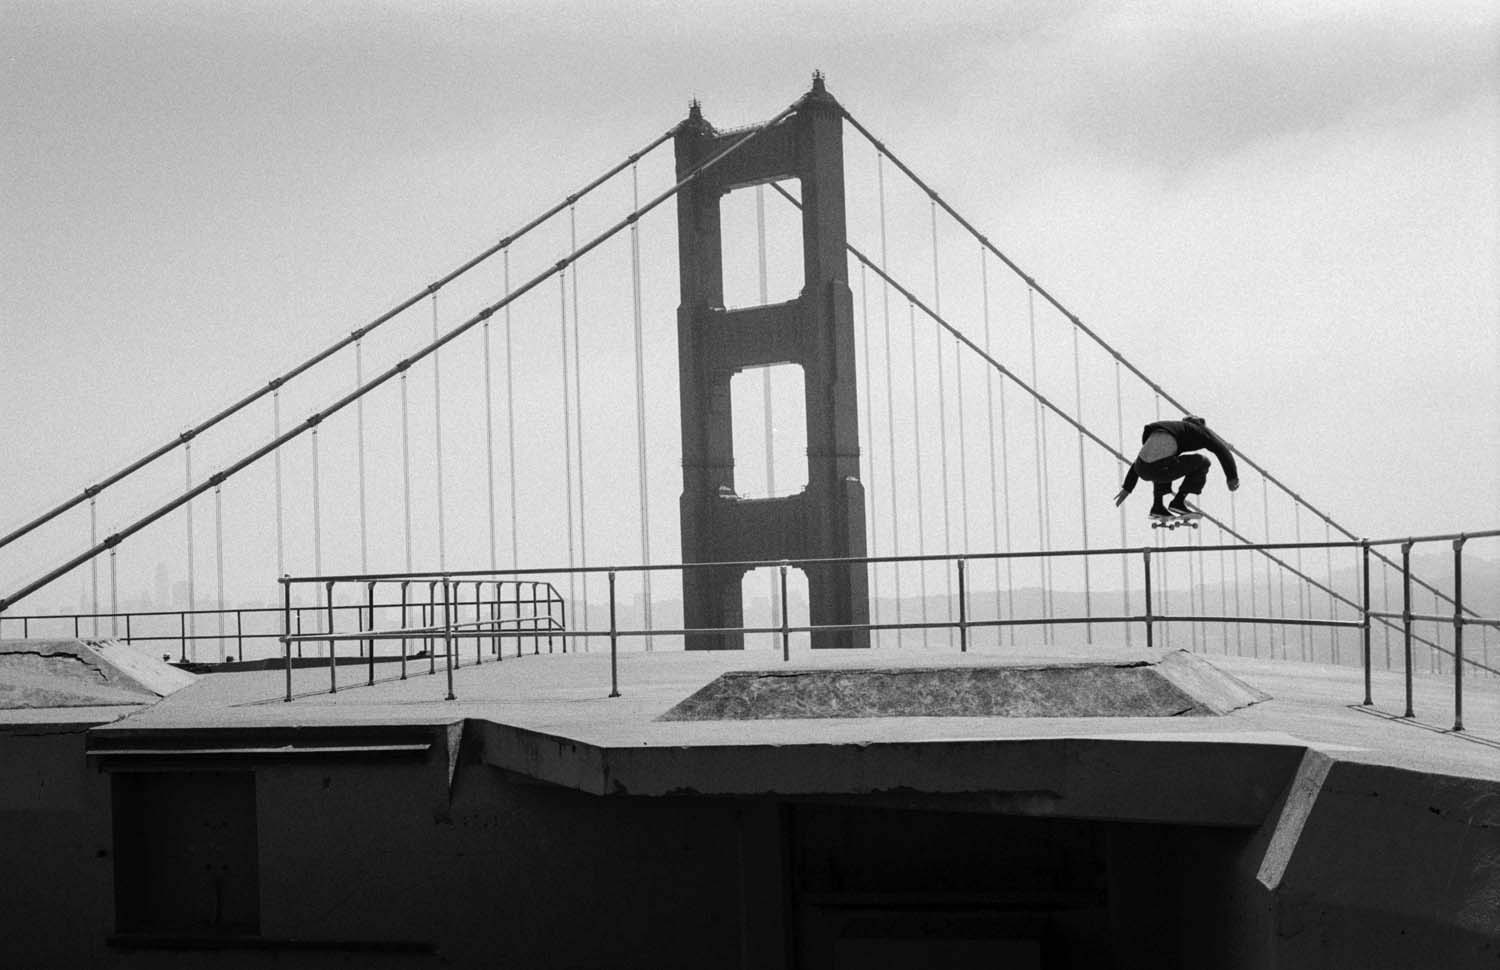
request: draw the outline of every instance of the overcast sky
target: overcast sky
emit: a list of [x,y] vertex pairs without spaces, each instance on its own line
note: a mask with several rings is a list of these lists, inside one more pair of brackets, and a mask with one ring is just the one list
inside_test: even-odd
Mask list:
[[[820,68],[835,96],[1010,257],[1168,391],[1204,414],[1240,448],[1359,535],[1393,535],[1500,526],[1500,13],[1492,2],[1073,3],[555,3],[0,3],[0,528],[18,523],[232,400],[451,269],[679,121],[694,97],[719,126],[749,125],[791,103]],[[674,256],[670,205],[642,243]],[[1088,495],[1106,508],[1119,476],[1102,462]],[[673,456],[661,472],[664,520],[676,516]],[[86,527],[78,518],[45,548],[75,551]],[[31,575],[46,552],[34,549],[0,576]],[[671,293],[661,318],[646,322],[672,344]],[[165,496],[182,473],[175,461],[170,476],[137,504]],[[868,179],[849,190],[852,207],[874,197]],[[1127,413],[1128,430],[1156,415]]]

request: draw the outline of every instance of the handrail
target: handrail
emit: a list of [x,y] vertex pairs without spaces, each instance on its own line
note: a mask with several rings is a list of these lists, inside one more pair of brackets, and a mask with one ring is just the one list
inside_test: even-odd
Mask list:
[[[1403,550],[1404,582],[1410,593],[1409,551],[1416,542],[1449,541],[1455,550],[1454,649],[1451,653],[1428,641],[1428,648],[1454,657],[1454,731],[1462,731],[1462,679],[1465,666],[1500,676],[1500,670],[1463,655],[1462,634],[1464,625],[1500,626],[1500,618],[1465,617],[1462,604],[1462,547],[1470,539],[1500,537],[1500,529],[1400,539],[1205,546],[1165,546],[897,556],[830,557],[726,562],[571,567],[523,571],[532,576],[607,572],[611,682],[610,697],[620,697],[617,656],[620,637],[768,634],[782,636],[783,660],[790,660],[790,633],[866,632],[958,628],[961,651],[967,651],[970,631],[979,628],[1036,625],[1144,623],[1148,648],[1154,646],[1154,626],[1166,622],[1242,623],[1363,631],[1364,705],[1371,705],[1372,659],[1369,634],[1372,619],[1399,617],[1403,625],[1405,649],[1406,717],[1412,717],[1412,621],[1446,622],[1451,618],[1412,613],[1409,603],[1400,615],[1371,609],[1368,559],[1373,545],[1400,542]],[[285,613],[283,641],[286,659],[286,701],[293,700],[291,644],[323,640],[329,644],[330,671],[334,670],[334,643],[354,640],[434,638],[441,632],[447,657],[448,699],[453,699],[454,637],[466,633],[492,637],[496,656],[504,656],[497,643],[504,636],[518,639],[529,632],[518,628],[506,631],[496,617],[456,621],[449,611],[450,591],[466,580],[478,584],[523,572],[518,570],[470,570],[439,573],[395,573],[348,576],[282,576]],[[1359,549],[1362,555],[1360,619],[1258,616],[1154,612],[1151,557],[1221,550],[1256,551],[1267,547],[1305,549]],[[1044,557],[1115,556],[1122,554],[1141,554],[1144,566],[1144,606],[1142,614],[1072,617],[1047,616],[976,619],[969,615],[966,564],[975,561]],[[852,623],[791,626],[786,608],[786,578],[789,567],[850,566],[878,563],[925,563],[954,563],[958,573],[958,619],[915,623]],[[743,570],[770,567],[779,569],[782,588],[780,625],[667,629],[621,629],[618,622],[616,583],[618,574],[731,568]],[[292,634],[290,627],[290,599],[294,585],[321,584],[330,598],[338,583],[365,583],[372,592],[378,583],[406,585],[415,581],[443,587],[444,624],[382,631],[367,630],[346,634],[311,634]],[[564,653],[569,639],[600,636],[597,632],[569,628],[562,621],[551,634],[562,640]],[[338,690],[333,676],[329,692]]]

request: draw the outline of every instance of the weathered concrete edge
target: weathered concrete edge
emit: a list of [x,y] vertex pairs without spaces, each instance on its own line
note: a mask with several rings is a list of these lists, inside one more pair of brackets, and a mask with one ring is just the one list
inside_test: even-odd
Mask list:
[[837,743],[606,747],[484,720],[476,726],[482,758],[487,764],[544,782],[599,795],[807,796],[858,795],[886,792],[997,796],[988,801],[1030,814],[1219,826],[1259,826],[1281,797],[1302,758],[1304,746],[1293,743],[1256,743],[1185,739],[1046,738]]

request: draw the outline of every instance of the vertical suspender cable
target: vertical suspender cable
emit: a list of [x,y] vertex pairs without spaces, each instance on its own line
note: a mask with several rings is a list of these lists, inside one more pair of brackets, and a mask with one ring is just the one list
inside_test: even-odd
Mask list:
[[[888,489],[890,493],[891,528],[891,555],[900,557],[901,551],[899,512],[899,485],[896,473],[896,464],[893,375],[893,350],[889,306],[889,285],[881,286],[885,350],[885,364],[888,452]],[[883,167],[884,152],[877,152],[877,165],[881,258],[881,271],[887,273],[887,235]],[[898,626],[902,621],[902,592],[900,563],[893,563],[895,606],[895,619]],[[897,630],[897,645],[902,644],[902,631]]]
[[[1240,556],[1237,552],[1232,555],[1234,586],[1234,616],[1238,618],[1241,614],[1241,603]],[[1231,528],[1236,536],[1240,535],[1237,522],[1236,492],[1230,492],[1230,506]],[[1236,656],[1242,655],[1242,632],[1244,624],[1238,622],[1234,624]],[[1253,603],[1253,587],[1252,589],[1252,605]]]
[[[1195,553],[1188,556],[1188,571],[1189,613],[1193,616],[1201,615],[1200,604],[1202,565],[1200,555]],[[1201,623],[1195,619],[1188,623],[1190,636],[1190,648],[1196,652],[1200,642],[1199,636]],[[1197,537],[1198,531],[1194,529],[1188,539],[1189,548],[1198,543]]]
[[[282,475],[281,449],[277,448],[273,453],[274,475],[274,487],[277,577],[286,575],[284,556],[283,480]],[[280,437],[280,416],[279,389],[272,394],[273,422],[273,440]]]
[[[511,526],[511,568],[519,568],[518,540],[518,507],[515,450],[513,355],[511,305],[508,300],[505,309],[506,404],[507,440],[509,483],[509,499]],[[509,252],[508,247],[503,254],[504,287],[508,296],[511,292],[511,284]]]
[[[1382,612],[1390,613],[1389,581],[1389,567],[1382,563],[1381,570],[1382,596]],[[1389,623],[1382,624],[1384,632],[1384,669],[1389,671],[1391,663],[1390,636],[1391,627]]]
[[[1228,616],[1228,591],[1225,552],[1221,547],[1219,551],[1220,594],[1221,607],[1220,616]],[[1229,635],[1229,626],[1227,620],[1222,622],[1222,634],[1221,649],[1224,654],[1228,655]],[[1223,545],[1228,543],[1230,538],[1219,528],[1219,544]],[[1232,492],[1231,494],[1231,509],[1232,507]]]
[[407,373],[404,369],[399,376],[401,411],[403,485],[403,529],[405,564],[406,571],[411,572],[413,568],[413,553],[411,517],[411,479],[408,388]]
[[[765,472],[766,479],[765,494],[768,498],[776,496],[775,471],[773,394],[770,367],[761,368],[764,428]],[[757,185],[755,189],[757,244],[757,255],[760,305],[765,306],[769,301],[766,240],[764,197],[764,185]],[[767,576],[772,619],[779,615],[780,606],[778,602],[780,584],[775,571],[767,570]],[[776,646],[775,635],[768,637],[773,650]]]
[[[1250,594],[1250,616],[1259,618],[1260,614],[1257,598],[1256,571],[1256,562],[1252,555],[1249,566]],[[1259,623],[1251,623],[1250,628],[1252,644],[1252,655],[1259,658]],[[1266,597],[1267,607],[1267,615],[1270,615],[1270,592],[1268,584]],[[1233,514],[1234,506],[1234,494],[1231,493],[1231,508]],[[1236,555],[1236,569],[1238,570],[1239,555]]]
[[[1307,616],[1307,586],[1305,580],[1297,592],[1299,618],[1305,620]],[[1301,659],[1306,662],[1309,658],[1308,628],[1304,625],[1299,625],[1298,630],[1301,649]],[[1300,503],[1293,498],[1293,507],[1296,542],[1302,543],[1302,534],[1300,524]],[[1302,550],[1299,546],[1296,551],[1296,567],[1299,575],[1304,575]]]
[[[576,580],[575,567],[574,507],[572,465],[572,421],[569,364],[567,305],[567,268],[558,272],[560,304],[560,334],[561,340],[565,446],[564,450],[566,489],[567,552],[569,595],[569,611],[577,618]],[[563,648],[565,652],[569,641],[564,637]]]
[[[1048,536],[1050,514],[1049,501],[1046,494],[1046,457],[1044,420],[1039,401],[1033,398],[1033,437],[1035,449],[1035,462],[1038,521],[1038,542],[1044,552],[1050,551]],[[1038,380],[1034,304],[1034,290],[1028,287],[1028,315],[1030,342],[1031,380],[1033,389],[1039,386]],[[1041,610],[1044,618],[1050,618],[1050,557],[1044,556],[1038,559],[1039,577],[1041,588]],[[1051,624],[1043,624],[1043,643],[1049,645],[1052,641]]]
[[[577,477],[578,493],[579,564],[584,567],[588,566],[585,491],[584,449],[581,366],[582,353],[579,323],[581,314],[579,304],[579,269],[576,261],[571,265],[573,309],[574,417],[576,424]],[[579,627],[585,631],[589,628],[588,609],[588,594],[589,574],[585,571],[580,578],[582,597],[581,606],[575,613]],[[571,251],[577,252],[575,206],[569,206]],[[591,640],[586,636],[582,640],[585,652],[591,648]]]
[[[1003,492],[1006,499],[1002,502],[1005,548],[1008,553],[1013,550],[1011,513],[1010,508],[1010,483],[1008,453],[1008,416],[1006,400],[1006,382],[999,382],[1000,436],[1001,449],[1000,460]],[[1007,616],[1015,618],[1014,585],[1014,559],[1006,558]],[[1013,625],[1009,630],[1010,644],[1015,645],[1015,629]]]
[[[630,231],[632,266],[633,304],[637,429],[638,487],[640,507],[642,565],[649,565],[651,561],[650,544],[645,402],[642,285],[639,234],[639,220],[632,222]],[[651,570],[642,573],[645,629],[649,632],[652,628]],[[637,166],[632,165],[632,211],[639,209],[638,176]],[[645,647],[648,652],[654,649],[653,638],[648,632]]]
[[[358,494],[359,508],[360,552],[360,571],[368,574],[367,504],[365,437],[364,408],[364,398],[362,394],[356,402]],[[362,349],[362,340],[356,340],[354,344],[355,352],[356,388],[363,386]]]
[[[1000,551],[999,516],[999,505],[1001,501],[997,485],[997,468],[995,444],[995,429],[994,372],[992,368],[986,368],[985,374],[986,388],[986,408],[991,506],[991,543],[994,551]],[[994,357],[991,339],[990,314],[988,287],[987,259],[985,250],[982,244],[979,249],[979,259],[981,282],[983,333],[985,354]],[[997,619],[1001,617],[1000,600],[1000,559],[994,561],[995,585],[995,611]],[[1002,626],[997,633],[997,643],[1001,638]],[[1007,558],[1005,562],[1008,571],[1011,560]],[[1008,494],[1003,497],[1007,503],[1009,498]]]
[[[314,556],[314,574],[321,576],[323,572],[322,563],[319,451],[319,439],[318,428],[314,425],[310,434],[312,466],[312,488]],[[331,584],[315,584],[315,597],[325,590],[329,601],[325,604],[319,604],[315,602],[314,606],[323,605],[332,606]],[[331,608],[329,614],[329,633],[332,633]],[[331,657],[334,649],[330,641],[327,646]]]
[[110,552],[110,601],[111,623],[111,636],[118,636],[118,616],[119,612],[117,570],[117,557],[118,547],[111,547]]
[[[98,637],[99,625],[99,586],[97,557],[90,560],[91,584],[91,603],[90,610],[93,615],[91,626],[93,635]],[[90,549],[97,544],[97,514],[95,498],[91,497],[89,501],[89,543]]]
[[[438,561],[440,570],[445,569],[446,560],[444,490],[442,436],[440,361],[441,346],[432,353],[434,373],[434,412],[437,527]],[[433,336],[436,341],[440,335],[438,318],[437,295],[434,291],[431,302],[432,310]]]
[[[922,439],[920,409],[920,376],[918,368],[916,329],[914,304],[909,302],[910,351],[912,366],[912,393],[914,420],[914,437],[917,504],[916,513],[918,556],[925,556],[924,499],[921,450]],[[919,587],[922,624],[922,640],[924,648],[929,645],[927,590],[926,584],[927,564],[924,560],[920,565],[920,583]]]
[[963,366],[964,346],[959,340],[954,340],[955,382],[958,414],[961,530],[961,541],[960,550],[966,556],[970,550],[970,521],[968,511],[967,470],[966,413],[964,397]]
[[[1277,618],[1286,618],[1284,570],[1278,570],[1276,575],[1278,591],[1278,603],[1276,612]],[[1269,515],[1268,490],[1266,480],[1262,477],[1263,519],[1266,543],[1272,541]],[[1272,560],[1266,556],[1267,590],[1268,610],[1270,607],[1270,593]],[[1284,625],[1279,625],[1281,636],[1281,659],[1286,659],[1286,634]],[[1273,640],[1269,645],[1271,656],[1275,655],[1275,645]]]
[[319,430],[315,425],[310,432],[312,468],[311,484],[314,551],[314,574],[321,576],[323,572],[322,559],[320,484],[319,437]]
[[[1336,619],[1337,604],[1333,592],[1334,588],[1333,569],[1332,561],[1333,557],[1333,549],[1329,547],[1324,550],[1327,569],[1327,585],[1329,592],[1329,620]],[[1328,632],[1332,662],[1336,664],[1340,662],[1340,650],[1341,646],[1340,627],[1330,627]],[[1325,542],[1331,542],[1331,527],[1325,518]]]
[[[1163,616],[1169,615],[1170,608],[1169,566],[1171,557],[1163,555],[1159,559],[1161,570],[1160,599],[1160,608],[1156,613]],[[1164,648],[1170,649],[1172,624],[1166,621],[1162,626],[1162,642]],[[1155,420],[1161,421],[1161,393],[1154,393]],[[1165,546],[1165,534],[1159,530],[1152,530],[1159,546]]]
[[[1083,547],[1086,551],[1089,547],[1088,516],[1085,438],[1081,427],[1078,433],[1080,509],[1080,522]],[[1073,330],[1073,342],[1075,381],[1075,416],[1081,426],[1083,422],[1081,392],[1081,380],[1078,330],[1075,326]],[[1091,618],[1091,576],[1090,557],[1085,554],[1083,558],[1085,618]],[[1086,643],[1092,644],[1092,624],[1085,622]]]
[[226,654],[225,643],[225,613],[226,605],[224,591],[224,561],[222,499],[222,485],[214,487],[216,558],[216,566],[218,625],[218,660],[223,663]]
[[[946,414],[946,392],[943,362],[943,343],[945,331],[938,327],[935,333],[935,362],[937,373],[938,397],[938,420],[940,435],[940,465],[944,531],[943,555],[951,555],[951,504],[949,494],[947,427]],[[941,294],[935,202],[930,202],[933,255],[934,297],[934,311],[941,317]],[[946,561],[942,566],[946,589],[945,608],[948,620],[953,621],[953,601],[952,570]],[[952,646],[953,626],[945,626],[945,632],[950,646]]]
[[[872,383],[870,356],[871,333],[868,303],[868,268],[861,262],[860,269],[860,295],[864,365],[865,443],[864,449],[868,487],[866,502],[869,526],[869,555],[878,557],[881,548],[878,541],[878,517],[872,496],[878,492],[875,467]],[[878,626],[881,621],[879,572],[871,566],[870,574],[872,617],[874,624]],[[882,631],[874,631],[873,635],[878,645]]]
[[[1117,434],[1118,448],[1122,454],[1128,454],[1123,431],[1123,401],[1121,363],[1117,358],[1114,366],[1117,409]],[[1129,554],[1122,552],[1121,559],[1121,579],[1123,615],[1128,617],[1130,613]],[[1123,550],[1127,544],[1127,526],[1125,506],[1123,502],[1119,505],[1120,545]],[[1128,647],[1133,643],[1132,623],[1126,622],[1125,627],[1126,643]]]
[[[196,579],[194,561],[194,536],[192,502],[188,501],[185,505],[187,538],[186,551],[187,578],[188,638],[192,646],[192,659],[196,661],[197,657],[196,630],[196,616],[192,611],[196,609]],[[192,474],[191,461],[192,445],[190,440],[184,446],[185,488],[189,491],[192,486]]]
[[491,333],[490,321],[487,317],[483,324],[482,337],[483,365],[483,384],[486,449],[487,512],[490,570],[498,570],[495,486],[493,411]]

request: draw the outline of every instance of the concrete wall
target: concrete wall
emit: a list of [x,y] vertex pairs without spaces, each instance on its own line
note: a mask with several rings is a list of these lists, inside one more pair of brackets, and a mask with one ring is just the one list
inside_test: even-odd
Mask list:
[[1500,955],[1500,794],[1495,785],[1308,757],[1286,795],[1260,830],[1006,816],[973,810],[973,800],[917,795],[909,806],[849,796],[836,801],[592,795],[533,782],[480,762],[473,741],[457,752],[450,788],[450,752],[442,747],[408,760],[266,761],[236,766],[255,773],[261,949],[130,948],[116,943],[110,776],[86,759],[82,729],[10,730],[0,740],[0,967],[334,967],[785,967],[790,952],[825,967],[872,954],[917,961],[982,924],[991,937],[1018,926],[1047,942],[1052,966],[1275,968],[1494,966]]

